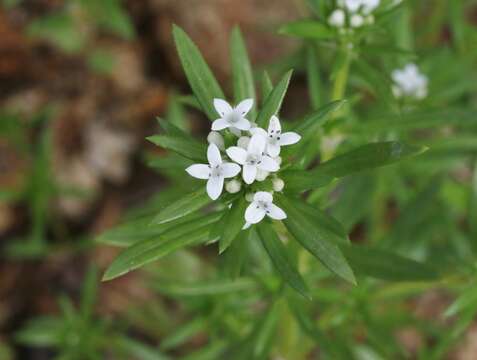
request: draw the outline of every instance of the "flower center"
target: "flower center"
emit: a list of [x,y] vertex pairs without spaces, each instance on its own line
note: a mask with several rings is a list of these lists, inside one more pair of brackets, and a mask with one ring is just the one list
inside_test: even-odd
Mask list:
[[228,115],[227,120],[228,122],[233,124],[238,122],[241,118],[240,114],[235,111],[233,111]]
[[210,177],[219,177],[223,176],[222,169],[220,165],[210,166],[209,164],[209,166],[211,169],[210,173]]
[[256,204],[257,209],[262,208],[267,214],[270,213],[270,204],[267,202],[262,201],[258,201]]
[[246,163],[249,165],[259,165],[261,162],[261,155],[253,154],[249,154],[247,157]]

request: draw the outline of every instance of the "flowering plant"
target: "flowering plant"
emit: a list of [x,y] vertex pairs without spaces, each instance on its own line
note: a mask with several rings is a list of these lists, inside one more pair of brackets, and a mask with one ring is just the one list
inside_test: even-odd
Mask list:
[[[291,71],[285,74],[276,85],[272,86],[268,74],[264,75],[261,106],[257,109],[256,91],[250,64],[242,37],[237,28],[232,34],[231,43],[235,106],[227,102],[221,88],[195,45],[182,29],[175,27],[173,33],[181,62],[195,96],[194,105],[204,111],[212,123],[207,146],[173,124],[159,119],[165,134],[151,136],[149,140],[159,146],[174,152],[182,159],[188,159],[184,170],[194,178],[207,181],[205,188],[201,185],[198,189],[165,205],[158,215],[148,219],[148,232],[157,233],[156,237],[133,243],[116,258],[104,275],[105,280],[112,279],[164,256],[184,246],[218,243],[219,252],[230,259],[229,264],[234,267],[232,273],[240,275],[241,263],[237,262],[247,242],[260,242],[283,280],[304,297],[310,298],[309,289],[297,268],[283,241],[293,239],[332,272],[348,282],[355,283],[355,271],[367,271],[363,266],[363,248],[352,246],[342,225],[328,214],[308,202],[305,195],[349,174],[390,164],[420,153],[425,149],[396,142],[379,142],[365,145],[317,165],[312,165],[318,149],[314,144],[317,134],[333,112],[343,104],[342,100],[334,101],[311,112],[301,120],[293,123],[281,122],[278,115],[291,77]],[[366,257],[385,257],[418,267],[422,265],[381,250],[366,249]],[[130,229],[138,229],[146,224],[141,220]]]

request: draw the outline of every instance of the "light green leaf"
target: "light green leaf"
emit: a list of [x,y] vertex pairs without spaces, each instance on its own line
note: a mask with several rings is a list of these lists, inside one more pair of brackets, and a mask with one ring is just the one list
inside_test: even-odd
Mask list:
[[356,272],[362,275],[390,281],[429,281],[437,279],[438,275],[434,268],[430,265],[418,262],[384,250],[372,248],[367,246],[359,245],[354,246],[348,245],[344,245],[340,247],[353,268]]
[[318,60],[315,47],[312,45],[308,45],[306,51],[306,67],[308,79],[308,90],[311,104],[313,109],[318,109],[322,101],[322,97],[324,97],[322,89],[322,83],[319,68]]
[[288,87],[290,80],[293,71],[291,70],[286,73],[272,91],[267,97],[263,105],[261,110],[258,115],[256,121],[259,126],[263,127],[267,127],[271,116],[276,115],[279,111]]
[[283,221],[288,230],[296,240],[321,262],[331,271],[345,280],[356,285],[354,274],[345,257],[338,246],[349,241],[346,233],[339,223],[322,211],[311,206],[298,199],[293,199],[283,196],[278,196],[277,202],[287,214],[287,218]]
[[178,219],[187,215],[203,207],[212,201],[208,196],[203,187],[200,189],[188,194],[182,198],[171,204],[165,208],[153,219],[152,224],[160,224],[172,221]]
[[269,95],[273,90],[273,84],[271,79],[267,71],[263,71],[260,81],[260,86],[262,99],[262,103],[264,103]]
[[[235,27],[232,31],[230,42],[230,55],[233,79],[234,97],[237,104],[241,101],[248,98],[256,99],[255,87],[252,69],[245,43],[239,28]],[[249,114],[251,119],[255,119],[256,113],[256,108],[257,104],[255,104]]]
[[159,239],[155,238],[139,242],[123,251],[113,262],[108,268],[105,273],[102,280],[105,281],[111,280],[159,259],[167,255],[184,247],[201,244],[210,240],[210,224],[186,234],[178,237],[171,237],[161,236]]
[[179,57],[188,80],[193,92],[200,104],[203,110],[212,121],[218,118],[218,114],[213,106],[213,102],[214,98],[225,99],[223,92],[214,76],[196,46],[184,31],[174,24],[173,30],[173,34]]
[[316,135],[319,128],[323,126],[329,118],[328,114],[329,115],[333,112],[341,108],[341,107],[347,100],[336,100],[338,101],[333,101],[319,108],[308,115],[301,121],[297,125],[294,129],[294,131],[302,135],[303,139],[308,139],[314,135]]
[[159,135],[155,135],[147,138],[150,142],[156,145],[161,147],[175,152],[189,159],[201,162],[206,163],[206,154],[207,148],[205,144],[191,139],[186,139],[181,136]]
[[206,281],[200,282],[195,281],[194,283],[179,283],[175,282],[171,283],[163,282],[159,282],[153,286],[161,293],[173,296],[183,297],[206,296],[212,296],[233,293],[242,293],[246,291],[257,291],[258,287],[257,282],[250,278],[239,278],[241,279],[231,280],[222,279],[212,280],[210,279]]
[[278,237],[271,225],[265,222],[261,222],[258,226],[258,233],[262,243],[276,269],[283,279],[289,285],[304,297],[311,300],[311,296],[307,286],[302,277],[289,257],[286,247],[284,245]]
[[301,20],[293,22],[283,25],[279,30],[279,34],[288,35],[296,37],[319,40],[335,38],[335,32],[326,25],[319,22],[315,20]]

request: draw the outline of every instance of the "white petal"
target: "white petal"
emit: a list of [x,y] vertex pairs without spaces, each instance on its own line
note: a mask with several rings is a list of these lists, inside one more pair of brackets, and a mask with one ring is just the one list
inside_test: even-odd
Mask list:
[[278,220],[282,220],[286,218],[287,218],[287,216],[285,212],[280,208],[273,203],[269,205],[267,215],[273,219]]
[[266,144],[266,138],[265,138],[259,134],[254,134],[251,139],[250,141],[247,149],[249,154],[261,154],[264,152]]
[[256,177],[257,172],[257,168],[256,166],[248,165],[244,165],[243,168],[242,176],[246,184],[252,184],[254,181]]
[[281,131],[281,127],[280,122],[277,116],[273,115],[270,120],[268,129],[268,133],[270,134],[274,134],[280,131]]
[[207,188],[206,186],[207,193],[212,200],[216,200],[219,197],[222,192],[224,183],[224,178],[221,176],[213,176],[211,177],[210,177],[207,183]]
[[202,179],[208,179],[210,175],[210,168],[208,165],[202,164],[194,164],[186,168],[186,172],[190,175],[195,178]]
[[229,103],[222,99],[217,99],[217,98],[213,100],[214,106],[219,115],[220,115],[223,117],[227,114],[234,110],[233,109],[230,105]]
[[234,123],[234,126],[240,130],[249,130],[251,126],[249,121],[247,119],[243,118],[238,121],[239,122]]
[[264,155],[261,160],[260,164],[258,164],[258,169],[259,167],[262,171],[263,170],[271,172],[275,172],[279,170],[279,166],[277,162],[270,157],[266,155]]
[[259,206],[254,202],[252,202],[247,208],[245,212],[245,218],[246,222],[251,224],[255,224],[259,222],[264,218],[266,213],[264,209]]
[[216,145],[212,143],[212,144],[209,145],[207,151],[207,156],[208,160],[211,165],[218,165],[222,163],[222,161],[219,149],[218,148]]
[[243,116],[245,116],[251,109],[254,103],[254,100],[250,98],[251,99],[246,99],[241,102],[237,105],[235,109]]
[[267,153],[272,157],[276,157],[279,155],[280,151],[280,145],[276,143],[268,143],[267,146]]
[[247,157],[247,151],[239,147],[235,146],[231,147],[229,147],[226,151],[226,152],[230,159],[234,161],[239,164],[244,165]]
[[212,123],[212,130],[217,131],[223,130],[224,129],[230,126],[230,125],[225,119],[221,118],[216,120]]
[[255,193],[253,201],[254,200],[255,202],[262,201],[260,202],[270,203],[273,201],[273,197],[271,193],[262,191],[258,191],[260,192]]
[[226,178],[234,177],[235,176],[240,172],[241,168],[238,164],[232,163],[223,163],[221,167],[223,175]]
[[267,133],[264,129],[258,127],[254,127],[249,130],[252,135],[258,134],[265,138],[267,138],[268,134]]
[[253,224],[246,222],[242,228],[242,230],[247,230],[245,229],[251,228],[249,227]]
[[294,132],[287,132],[282,134],[278,137],[281,138],[278,140],[280,145],[282,146],[295,144],[296,143],[300,141],[301,137],[300,135]]

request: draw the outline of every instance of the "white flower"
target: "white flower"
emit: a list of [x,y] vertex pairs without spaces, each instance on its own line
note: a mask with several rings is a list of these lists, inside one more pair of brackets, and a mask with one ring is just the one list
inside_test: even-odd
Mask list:
[[328,20],[329,25],[340,28],[344,26],[345,24],[345,12],[341,9],[337,9],[333,11],[329,17]]
[[350,19],[350,23],[351,27],[357,28],[362,26],[364,24],[365,20],[362,15],[358,14],[353,14]]
[[279,192],[283,190],[284,186],[285,185],[283,180],[279,178],[274,178],[272,181],[273,190],[277,192]]
[[212,130],[219,131],[228,128],[235,134],[240,134],[240,130],[249,130],[251,126],[249,121],[245,117],[251,109],[253,105],[253,99],[248,99],[241,101],[234,109],[230,104],[224,100],[220,99],[214,99],[214,106],[216,110],[221,117],[212,123]]
[[234,163],[222,162],[221,156],[218,147],[214,144],[209,144],[207,151],[207,157],[210,165],[202,164],[193,164],[185,170],[192,176],[199,179],[208,179],[206,188],[209,196],[212,200],[216,200],[222,192],[224,183],[224,178],[230,178],[236,176],[240,171],[240,166]]
[[258,134],[265,138],[266,138],[266,152],[272,157],[277,157],[280,152],[281,146],[291,145],[297,143],[301,138],[301,136],[294,132],[289,132],[281,133],[281,127],[279,119],[275,116],[272,116],[269,123],[268,132],[266,132],[261,128],[254,128],[250,130],[253,134]]
[[273,219],[278,220],[282,220],[287,217],[285,212],[280,208],[273,203],[273,197],[271,193],[261,191],[256,193],[255,194],[252,202],[247,208],[245,213],[245,217],[246,223],[251,224],[255,224],[261,221],[266,215]]
[[208,134],[207,139],[208,143],[211,144],[215,144],[220,150],[224,150],[225,148],[224,140],[222,136],[219,132],[215,131],[212,131]]
[[414,64],[411,63],[406,65],[403,69],[397,69],[392,72],[392,78],[395,84],[392,89],[395,96],[399,98],[404,96],[413,97],[417,99],[422,99],[426,97],[428,92],[428,78],[424,74],[420,73],[418,67]]
[[264,154],[266,143],[265,138],[259,134],[254,134],[251,139],[247,147],[247,150],[237,146],[228,148],[226,151],[227,155],[234,161],[243,166],[242,175],[245,183],[250,184],[256,179],[258,169],[267,171],[274,172],[279,170],[279,165],[270,157]]
[[226,191],[233,194],[239,192],[241,188],[241,182],[235,179],[232,180],[227,182],[225,186]]
[[363,14],[367,15],[374,11],[379,5],[380,4],[380,0],[339,0],[338,5],[344,8],[351,13],[355,13],[361,10]]

